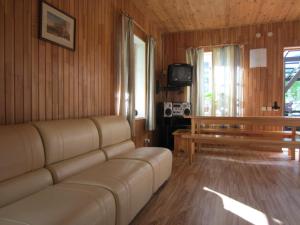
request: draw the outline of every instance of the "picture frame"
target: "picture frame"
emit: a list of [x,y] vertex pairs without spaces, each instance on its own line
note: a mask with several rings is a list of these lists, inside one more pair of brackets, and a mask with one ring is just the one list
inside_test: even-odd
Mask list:
[[43,0],[40,0],[40,8],[39,31],[39,38],[43,40],[48,41],[59,46],[75,51],[76,24],[76,20],[75,18]]

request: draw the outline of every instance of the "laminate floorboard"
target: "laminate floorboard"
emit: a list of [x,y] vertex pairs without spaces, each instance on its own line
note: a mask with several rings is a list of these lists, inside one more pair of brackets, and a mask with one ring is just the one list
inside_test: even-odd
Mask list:
[[231,150],[209,149],[205,149],[196,154],[193,165],[189,166],[187,157],[182,154],[174,158],[172,175],[168,182],[159,190],[137,216],[130,225],[241,225],[247,224],[264,225],[279,225],[283,224],[288,225],[300,225],[300,162],[288,160],[287,153],[276,153],[252,151],[237,149]]

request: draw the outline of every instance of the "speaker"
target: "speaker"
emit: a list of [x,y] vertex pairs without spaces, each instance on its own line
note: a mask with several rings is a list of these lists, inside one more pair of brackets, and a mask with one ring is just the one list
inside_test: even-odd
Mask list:
[[191,103],[187,102],[183,103],[182,104],[182,108],[183,114],[184,116],[188,116],[191,115]]
[[164,108],[163,113],[164,117],[172,117],[173,113],[172,112],[172,102],[164,102]]

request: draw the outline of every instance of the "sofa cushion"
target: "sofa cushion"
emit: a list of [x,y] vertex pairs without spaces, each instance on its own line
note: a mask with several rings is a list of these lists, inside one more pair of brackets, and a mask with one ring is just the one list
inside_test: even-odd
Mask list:
[[35,125],[38,129],[42,137],[44,145],[46,156],[46,165],[59,162],[68,159],[99,149],[99,137],[97,129],[92,121],[88,119],[81,119],[79,120],[70,120],[54,121],[36,122]]
[[142,208],[152,196],[153,182],[153,173],[150,165],[142,161],[126,160],[112,160],[100,165],[92,167],[77,175],[65,180],[64,183],[73,183],[89,185],[110,190],[114,195],[116,201],[117,211],[117,225],[128,225],[130,222]]
[[94,225],[115,225],[116,212],[115,211],[116,207],[114,197],[110,191],[92,186],[81,185],[77,184],[57,184],[37,193],[0,209],[0,224],[12,225],[16,224],[37,225]]
[[53,181],[51,175],[49,171],[45,169],[40,169],[33,172],[27,173],[23,175],[0,183],[0,207],[2,207],[8,204],[23,198],[41,190],[53,184]]
[[161,185],[170,177],[172,169],[172,155],[171,151],[165,148],[155,147],[142,147],[144,148],[139,148],[134,151],[127,153],[115,156],[114,159],[129,159],[140,160],[146,162],[150,164],[153,170],[154,178],[153,189],[154,187],[154,192],[158,190]]
[[44,169],[44,151],[42,141],[38,132],[33,126],[27,124],[25,125],[3,126],[0,127],[0,202],[0,207],[1,207],[18,200],[38,191],[39,191],[53,183],[51,175],[48,170]]
[[0,126],[0,182],[38,169],[44,167],[44,153],[43,144],[39,134],[36,129],[32,126],[28,125],[16,125],[14,126]]
[[131,140],[131,133],[129,124],[128,124],[127,120],[122,117],[116,116],[106,116],[102,117],[96,117],[92,118],[98,130],[99,134],[100,144],[100,148],[102,148],[121,143],[122,142],[126,141]]
[[34,124],[38,129],[43,139],[46,157],[46,163],[47,167],[51,172],[54,178],[55,183],[57,183],[68,177],[80,172],[97,164],[104,162],[106,159],[104,153],[99,148],[99,137],[97,129],[94,123],[88,119],[82,119],[78,120],[52,121],[38,122]]

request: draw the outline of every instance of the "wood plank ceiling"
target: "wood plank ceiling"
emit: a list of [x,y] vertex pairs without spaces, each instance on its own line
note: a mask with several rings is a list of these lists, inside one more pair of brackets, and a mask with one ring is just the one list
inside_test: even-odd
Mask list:
[[212,29],[231,27],[235,27],[245,25],[259,24],[282,21],[291,21],[300,19],[300,0],[142,0],[132,0],[133,3],[146,15],[154,20],[160,28],[166,32],[174,32],[191,30]]

